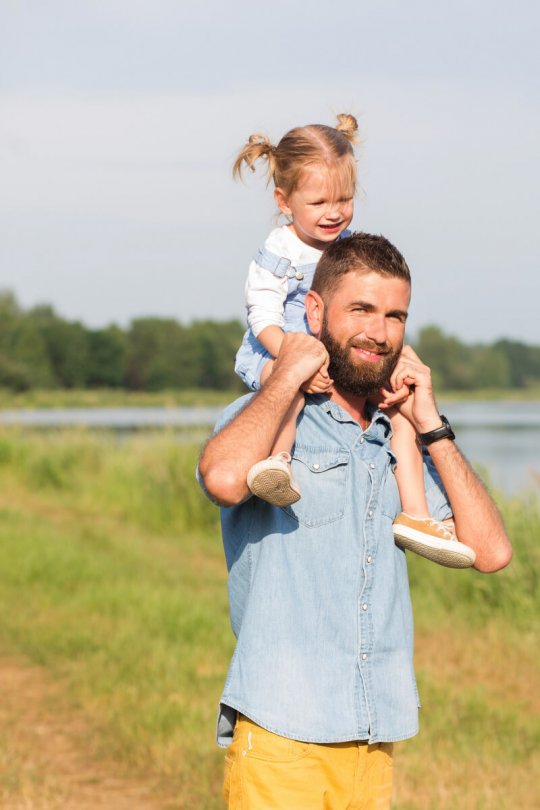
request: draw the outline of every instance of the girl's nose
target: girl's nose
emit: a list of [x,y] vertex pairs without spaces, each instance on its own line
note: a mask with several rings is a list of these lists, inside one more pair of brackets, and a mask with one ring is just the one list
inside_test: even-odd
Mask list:
[[336,201],[336,203],[330,203],[326,211],[326,217],[332,220],[336,220],[336,221],[341,219],[341,213],[339,209],[339,205]]

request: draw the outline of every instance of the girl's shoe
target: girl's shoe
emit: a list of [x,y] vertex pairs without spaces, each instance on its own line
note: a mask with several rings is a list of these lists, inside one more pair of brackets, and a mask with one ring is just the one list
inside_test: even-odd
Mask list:
[[275,506],[287,506],[299,500],[302,495],[292,475],[291,468],[291,457],[289,453],[282,452],[275,456],[272,456],[259,462],[252,466],[248,473],[247,484],[252,494]]
[[454,524],[446,524],[430,518],[416,518],[405,513],[401,513],[394,522],[393,531],[395,542],[400,546],[441,565],[453,568],[465,568],[470,567],[475,563],[476,555],[473,549],[458,541],[452,530]]

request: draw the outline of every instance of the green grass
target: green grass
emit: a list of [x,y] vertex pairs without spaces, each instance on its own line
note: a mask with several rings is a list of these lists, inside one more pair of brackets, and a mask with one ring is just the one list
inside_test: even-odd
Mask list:
[[537,385],[526,388],[504,389],[451,390],[438,390],[438,396],[441,400],[450,401],[533,401],[540,400],[540,386]]
[[195,449],[179,446],[169,435],[132,437],[120,443],[110,436],[74,432],[62,435],[6,433],[0,437],[1,480],[0,563],[0,646],[4,652],[23,656],[46,667],[65,682],[68,698],[99,722],[94,723],[98,748],[135,770],[142,767],[177,782],[187,798],[185,807],[198,807],[218,792],[212,780],[219,780],[221,756],[215,747],[211,729],[232,646],[227,610],[225,572],[217,521],[217,510],[208,504],[194,483]]
[[0,388],[0,408],[8,409],[19,408],[123,407],[148,406],[154,407],[197,406],[212,406],[226,405],[244,391],[240,385],[235,391],[220,391],[207,389],[168,390],[155,392],[131,391],[115,389],[33,390],[17,393],[7,389]]
[[[226,405],[240,394],[246,393],[240,384],[234,391],[220,391],[207,389],[169,390],[154,392],[137,392],[118,389],[54,390],[33,390],[17,393],[0,388],[0,408],[10,409],[15,408],[110,407],[150,406],[157,407]],[[446,401],[473,401],[484,400],[531,401],[540,400],[540,386],[523,389],[480,389],[476,391],[439,391],[440,398]]]
[[[227,611],[226,577],[216,509],[203,498],[193,477],[198,448],[179,444],[170,432],[137,433],[119,438],[111,433],[80,430],[44,433],[4,430],[0,435],[0,652],[43,665],[64,687],[64,701],[88,717],[98,749],[134,773],[150,772],[181,797],[179,808],[219,808],[222,755],[214,745],[215,712],[233,646]],[[417,670],[423,704],[421,735],[398,750],[396,810],[474,810],[525,806],[539,779],[538,633],[540,508],[537,498],[501,502],[516,552],[512,566],[495,576],[444,569],[411,557],[410,571],[417,630]]]

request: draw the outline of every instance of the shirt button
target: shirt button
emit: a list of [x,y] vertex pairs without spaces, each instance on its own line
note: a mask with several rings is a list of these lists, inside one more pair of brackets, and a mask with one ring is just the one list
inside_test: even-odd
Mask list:
[[374,511],[370,510],[368,512],[368,517],[372,517],[373,516],[373,512]]
[[361,655],[361,659],[364,661],[367,660],[367,656],[368,657],[366,653],[364,653]]
[[362,444],[363,444],[365,440],[362,436],[359,440],[359,443]]
[[372,561],[372,556],[370,555],[368,555],[366,559],[367,563],[371,563]]
[[320,464],[318,463],[314,463],[312,466],[313,469],[315,470],[319,470],[320,468]]
[[365,603],[362,605],[362,609],[365,611],[367,611],[368,607],[368,605],[369,604]]
[[375,464],[371,463],[369,466],[371,470],[375,469]]

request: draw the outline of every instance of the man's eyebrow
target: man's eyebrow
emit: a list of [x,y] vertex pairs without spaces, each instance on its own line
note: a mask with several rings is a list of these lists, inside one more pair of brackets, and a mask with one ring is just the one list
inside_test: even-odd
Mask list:
[[375,305],[369,302],[361,300],[350,301],[350,308],[360,307],[369,311],[373,311],[377,308]]
[[394,310],[387,312],[387,316],[396,317],[402,319],[403,321],[407,320],[408,316],[408,311],[404,310],[401,310],[397,309],[399,310]]
[[[370,302],[361,300],[355,300],[350,303],[349,307],[352,309],[359,307],[369,312],[372,312],[376,311],[377,307],[376,305]],[[408,310],[395,309],[397,310],[391,310],[385,313],[386,316],[401,318],[404,322],[408,317]]]

